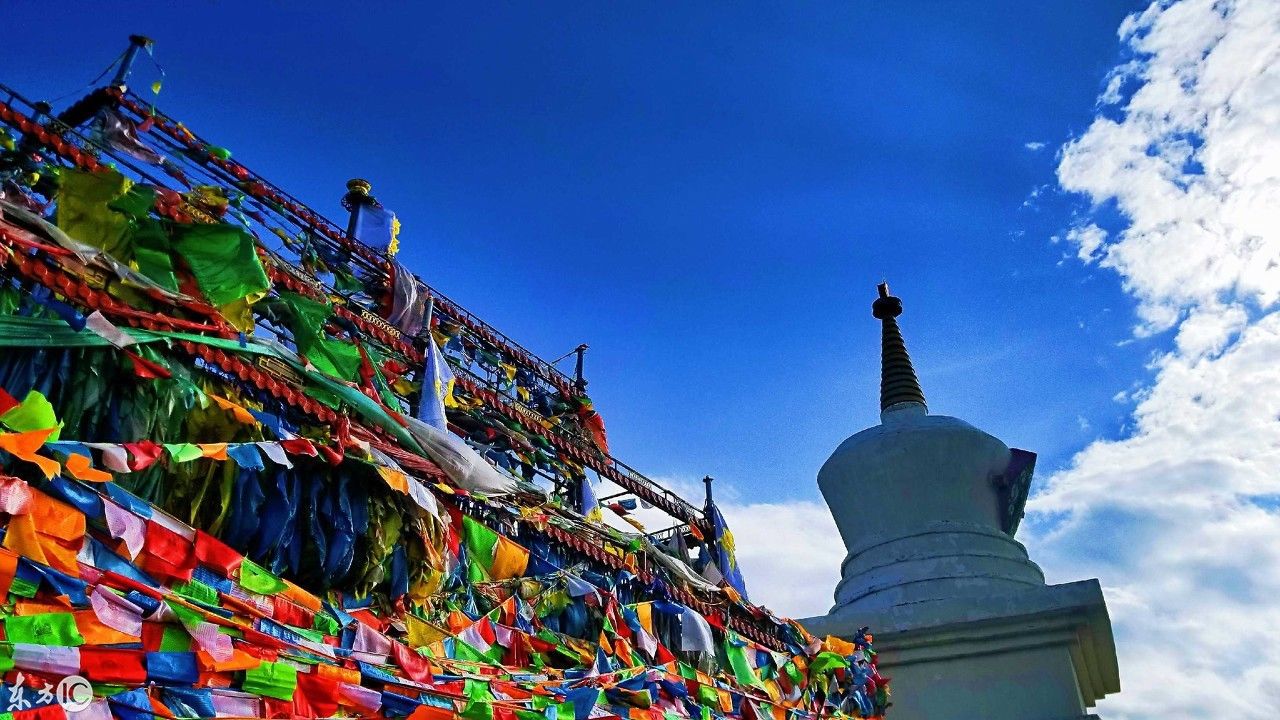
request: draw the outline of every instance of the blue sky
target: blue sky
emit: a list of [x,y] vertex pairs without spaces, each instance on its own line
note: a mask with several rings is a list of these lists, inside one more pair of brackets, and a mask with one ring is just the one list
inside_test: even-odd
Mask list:
[[[1016,445],[1039,451],[1049,469],[1124,415],[1110,398],[1139,374],[1146,350],[1113,348],[1132,322],[1115,280],[1099,281],[1046,240],[1067,221],[1063,212],[1020,208],[1033,188],[1052,181],[1055,144],[1086,125],[1103,76],[1116,57],[1114,29],[1135,2],[1093,3],[1089,14],[1041,3],[894,3],[889,11],[840,3],[785,9],[770,6],[489,8],[384,12],[366,4],[337,3],[304,16],[256,3],[187,4],[116,13],[61,12],[35,2],[7,12],[17,27],[59,26],[58,43],[39,32],[16,33],[5,46],[5,82],[37,98],[72,93],[121,51],[130,32],[150,35],[167,76],[158,100],[167,112],[333,217],[347,177],[364,176],[404,223],[405,257],[427,280],[543,356],[553,357],[587,341],[590,388],[620,457],[653,476],[720,476],[746,496],[773,499],[816,496],[815,471],[839,440],[876,419],[876,325],[868,315],[875,283],[885,278],[907,303],[903,326],[933,411],[964,417]],[[133,84],[144,89],[156,75],[144,59]]]

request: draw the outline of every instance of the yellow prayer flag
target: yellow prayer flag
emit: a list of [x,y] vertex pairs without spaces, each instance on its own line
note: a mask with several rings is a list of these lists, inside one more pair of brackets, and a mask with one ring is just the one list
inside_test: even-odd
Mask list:
[[641,626],[650,634],[654,634],[652,614],[652,602],[637,603],[635,609]]

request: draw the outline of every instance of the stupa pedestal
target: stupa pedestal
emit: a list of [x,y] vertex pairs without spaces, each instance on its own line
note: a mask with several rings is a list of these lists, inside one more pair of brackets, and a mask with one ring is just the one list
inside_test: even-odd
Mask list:
[[858,433],[844,441],[822,468],[817,480],[848,550],[830,614],[801,621],[812,634],[853,638],[864,625],[873,628],[882,674],[894,678],[893,717],[899,720],[1063,720],[1083,718],[1100,697],[1120,690],[1114,643],[1104,599],[1096,579],[1050,586],[1015,535],[1034,468],[1034,453],[1010,449],[997,439],[956,418],[929,415],[896,321],[902,306],[882,285],[872,313],[883,322],[881,424]]
[[852,638],[864,624],[874,628],[881,673],[893,679],[892,718],[910,720],[1064,720],[1091,717],[1086,710],[1106,694],[1119,691],[1118,671],[1110,625],[1101,591],[1096,579],[984,597],[979,601],[969,598],[873,611],[841,611],[800,621],[812,634]]

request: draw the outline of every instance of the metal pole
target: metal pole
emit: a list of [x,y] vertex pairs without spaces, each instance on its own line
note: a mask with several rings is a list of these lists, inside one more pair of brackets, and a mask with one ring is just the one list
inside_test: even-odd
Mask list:
[[574,385],[576,390],[584,394],[587,383],[584,377],[584,357],[585,353],[588,348],[587,344],[583,343],[576,348],[574,352],[577,354]]
[[152,39],[139,35],[130,35],[130,41],[131,45],[127,49],[118,69],[116,74],[111,83],[114,86],[124,86],[133,64],[139,51],[150,47],[153,43]]

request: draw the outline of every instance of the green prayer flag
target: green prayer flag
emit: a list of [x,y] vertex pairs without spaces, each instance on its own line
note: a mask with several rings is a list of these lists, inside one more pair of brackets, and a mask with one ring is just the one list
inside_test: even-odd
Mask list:
[[492,567],[493,560],[498,539],[497,533],[491,529],[467,516],[463,516],[463,539],[466,544],[469,559],[474,563],[477,563],[487,571]]
[[25,616],[9,616],[4,621],[6,640],[12,643],[21,643],[37,645],[68,646],[78,646],[83,644],[84,640],[77,627],[73,613],[52,612]]
[[242,686],[243,691],[262,696],[283,700],[291,700],[297,685],[297,670],[292,666],[283,662],[276,662],[264,661],[258,665],[245,671],[245,676]]
[[726,634],[725,647],[725,654],[737,682],[743,685],[750,686],[757,686],[759,681],[751,667],[744,647],[736,642],[737,636],[731,632]]
[[160,647],[160,652],[186,652],[191,651],[192,645],[191,635],[180,625],[166,624],[163,629],[161,638]]
[[15,577],[10,586],[10,594],[18,597],[29,598],[34,598],[39,589],[39,582],[30,581],[19,577]]
[[289,310],[294,319],[290,326],[298,352],[306,357],[316,369],[331,376],[350,381],[356,380],[362,360],[359,350],[354,344],[329,337],[323,327],[334,312],[327,304],[290,292],[280,292],[279,302]]
[[[420,454],[424,451],[403,426],[398,423],[376,402],[357,389],[319,373],[309,372],[290,355],[279,352],[270,346],[249,340],[242,346],[238,340],[212,337],[190,333],[148,331],[135,328],[128,328],[124,331],[141,342],[134,347],[142,348],[142,343],[153,343],[168,339],[186,340],[237,354],[274,357],[288,363],[308,379],[307,395],[336,408],[339,400],[363,417],[394,436],[400,444]],[[109,347],[107,340],[93,333],[78,332],[59,319],[0,315],[0,347]],[[175,371],[181,366],[174,366],[169,369]]]
[[344,267],[332,267],[330,269],[334,277],[334,287],[339,291],[345,293],[350,293],[361,292],[365,290],[365,286],[351,271]]
[[219,306],[227,305],[251,296],[259,296],[269,290],[270,284],[256,251],[254,238],[245,231],[230,224],[194,224],[175,226],[173,246],[186,262],[195,276],[198,285],[212,304]]
[[321,612],[315,614],[313,618],[313,628],[325,635],[338,635],[341,630],[341,625],[337,620],[326,613]]
[[811,677],[825,673],[832,669],[839,667],[849,668],[849,662],[842,656],[836,653],[827,651],[819,653],[817,657],[810,663],[809,672]]
[[491,703],[480,701],[468,701],[463,710],[459,713],[459,717],[469,720],[492,720],[493,716],[493,708]]
[[141,273],[165,289],[174,292],[179,292],[178,284],[174,271],[169,237],[159,222],[148,218],[135,220],[131,235],[134,250],[133,263]]
[[470,701],[491,701],[495,699],[489,688],[488,683],[468,678],[464,680],[464,694]]
[[454,640],[454,659],[471,662],[484,662],[487,660],[486,656],[477,649],[464,641],[455,637]]
[[698,687],[698,702],[705,706],[719,706],[719,695],[715,688],[700,684]]
[[323,644],[324,634],[318,631],[294,626],[287,626],[292,630],[310,641]]
[[174,462],[187,462],[202,458],[204,454],[197,445],[190,443],[166,443],[164,446]]
[[786,674],[792,684],[797,685],[802,684],[803,676],[795,662],[793,660],[789,660],[782,669]]
[[173,601],[165,600],[164,602],[177,619],[184,625],[200,622],[203,620],[202,616],[197,612],[183,605]]
[[175,585],[173,589],[178,594],[191,600],[208,605],[218,606],[219,602],[218,593],[216,589],[208,585],[197,580],[193,580]]
[[7,672],[15,667],[13,656],[13,646],[9,643],[0,644],[0,673]]
[[47,439],[48,443],[59,440],[61,425],[56,416],[53,406],[43,394],[35,390],[30,390],[19,405],[11,408],[0,417],[0,422],[15,432],[23,432],[55,428]]
[[240,567],[240,585],[251,592],[266,595],[274,594],[285,590],[287,586],[283,581],[249,559],[245,558]]

